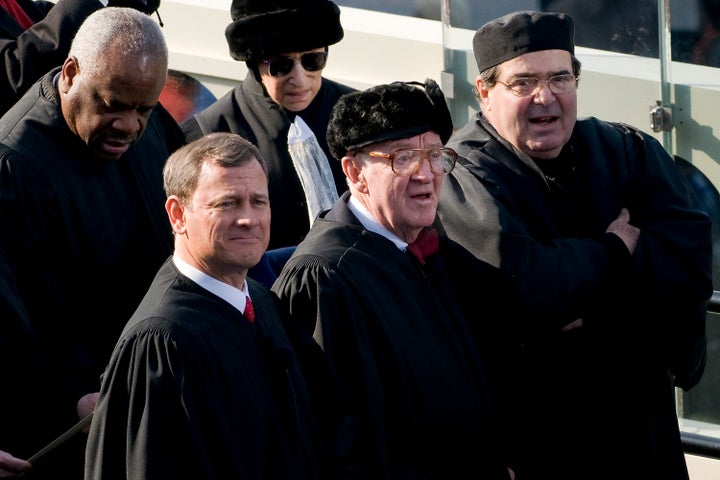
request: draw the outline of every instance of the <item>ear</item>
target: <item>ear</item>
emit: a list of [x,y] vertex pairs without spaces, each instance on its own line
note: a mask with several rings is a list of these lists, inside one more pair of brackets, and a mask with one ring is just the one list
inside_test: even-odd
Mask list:
[[80,71],[76,57],[72,56],[67,57],[62,66],[60,79],[58,83],[58,87],[61,93],[68,93],[76,77]]
[[181,235],[185,233],[185,219],[184,217],[185,209],[177,196],[171,196],[166,200],[165,207],[174,233]]
[[348,184],[358,191],[363,193],[367,193],[367,187],[363,173],[361,168],[362,164],[360,160],[356,157],[344,156],[341,161],[343,171],[346,177]]
[[489,105],[489,95],[488,97],[489,90],[485,86],[484,82],[482,81],[480,76],[476,76],[475,83],[477,93],[479,102],[481,103],[483,107],[487,108]]

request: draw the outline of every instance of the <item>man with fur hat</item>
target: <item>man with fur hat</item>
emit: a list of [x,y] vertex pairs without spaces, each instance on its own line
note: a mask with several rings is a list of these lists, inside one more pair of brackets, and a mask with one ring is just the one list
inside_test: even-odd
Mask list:
[[326,136],[334,157],[339,159],[349,187],[331,209],[320,214],[306,237],[285,265],[273,288],[298,322],[315,335],[362,426],[359,450],[367,461],[370,479],[510,478],[495,419],[485,367],[469,333],[462,300],[469,288],[459,283],[460,269],[474,277],[472,295],[484,303],[482,310],[471,313],[493,327],[504,295],[498,269],[476,261],[467,251],[429,227],[434,223],[442,178],[455,168],[456,152],[443,146],[454,129],[445,99],[437,83],[430,79],[421,82],[396,82],[343,96],[333,109]]
[[518,361],[507,374],[507,397],[500,403],[525,459],[517,467],[518,478],[587,479],[688,479],[675,408],[675,386],[688,390],[700,381],[706,359],[706,302],[711,295],[711,224],[672,158],[655,138],[631,126],[591,118],[577,119],[577,84],[581,66],[574,54],[574,22],[566,13],[519,11],[489,22],[474,33],[473,48],[479,72],[475,82],[481,111],[448,142],[461,156],[442,189],[439,213],[449,236],[489,263],[499,267],[511,280],[517,306],[527,312],[524,322],[507,326],[513,333],[508,357]]
[[352,88],[324,78],[322,72],[328,59],[329,47],[343,38],[339,7],[329,0],[233,0],[231,6],[231,21],[225,32],[232,58],[246,63],[248,70],[246,78],[227,94],[205,109],[184,122],[182,127],[189,141],[210,132],[225,131],[237,133],[256,144],[268,164],[270,198],[273,209],[269,249],[296,246],[309,230],[308,199],[312,185],[304,188],[288,148],[288,133],[299,117],[315,137],[319,157],[327,174],[324,185],[316,185],[332,191],[335,198],[347,188],[338,162],[333,161],[325,139],[325,133],[331,109],[341,95],[352,92]]

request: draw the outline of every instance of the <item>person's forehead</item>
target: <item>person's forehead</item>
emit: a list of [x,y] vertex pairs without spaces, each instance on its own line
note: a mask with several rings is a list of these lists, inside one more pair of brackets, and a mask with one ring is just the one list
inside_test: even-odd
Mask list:
[[198,186],[210,189],[220,188],[224,185],[239,185],[238,181],[242,180],[256,182],[265,186],[267,185],[267,178],[261,165],[256,158],[249,159],[241,164],[229,166],[219,164],[209,157],[203,160],[198,180]]
[[433,146],[442,146],[442,142],[439,134],[431,130],[429,130],[418,135],[389,140],[368,145],[364,150],[375,150],[386,151],[396,150],[402,148],[416,148],[422,139],[424,147]]
[[500,72],[512,75],[520,73],[553,72],[557,72],[565,70],[572,71],[572,63],[571,54],[564,50],[543,50],[524,54],[509,60],[501,64],[499,68]]

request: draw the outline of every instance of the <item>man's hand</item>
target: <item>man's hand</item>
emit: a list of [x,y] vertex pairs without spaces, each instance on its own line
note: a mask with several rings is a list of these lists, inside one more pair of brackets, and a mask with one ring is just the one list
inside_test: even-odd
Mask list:
[[151,14],[157,10],[160,6],[161,0],[108,0],[108,6],[115,7],[123,7],[132,8],[140,11],[147,14]]
[[630,224],[630,214],[628,208],[622,208],[618,216],[606,229],[606,233],[613,233],[619,237],[625,244],[631,255],[634,253],[640,233],[640,229]]
[[17,458],[7,452],[0,450],[0,479],[17,478],[32,468],[32,464],[22,459]]
[[579,318],[561,328],[562,333],[563,332],[567,332],[575,329],[580,328],[583,326],[583,319]]
[[[99,392],[95,392],[87,394],[80,398],[77,405],[77,411],[79,419],[82,419],[94,411],[99,396]],[[88,433],[90,428],[89,424],[88,426],[83,429],[83,432]]]

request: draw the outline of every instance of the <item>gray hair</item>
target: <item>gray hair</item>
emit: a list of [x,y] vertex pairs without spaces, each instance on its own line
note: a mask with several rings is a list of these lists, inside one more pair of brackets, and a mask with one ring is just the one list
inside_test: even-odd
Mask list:
[[168,49],[161,27],[149,16],[132,8],[114,7],[105,7],[88,16],[77,31],[70,48],[69,55],[75,57],[79,66],[92,76],[103,73],[109,52],[125,58],[139,58],[145,56],[151,56],[154,62],[162,60],[167,66],[168,60]]
[[226,168],[241,166],[251,162],[253,158],[257,160],[267,176],[267,166],[257,147],[249,141],[237,134],[226,132],[214,132],[205,135],[173,152],[166,162],[163,171],[164,187],[167,197],[173,195],[178,197],[182,203],[187,203],[195,191],[203,164],[208,161]]

